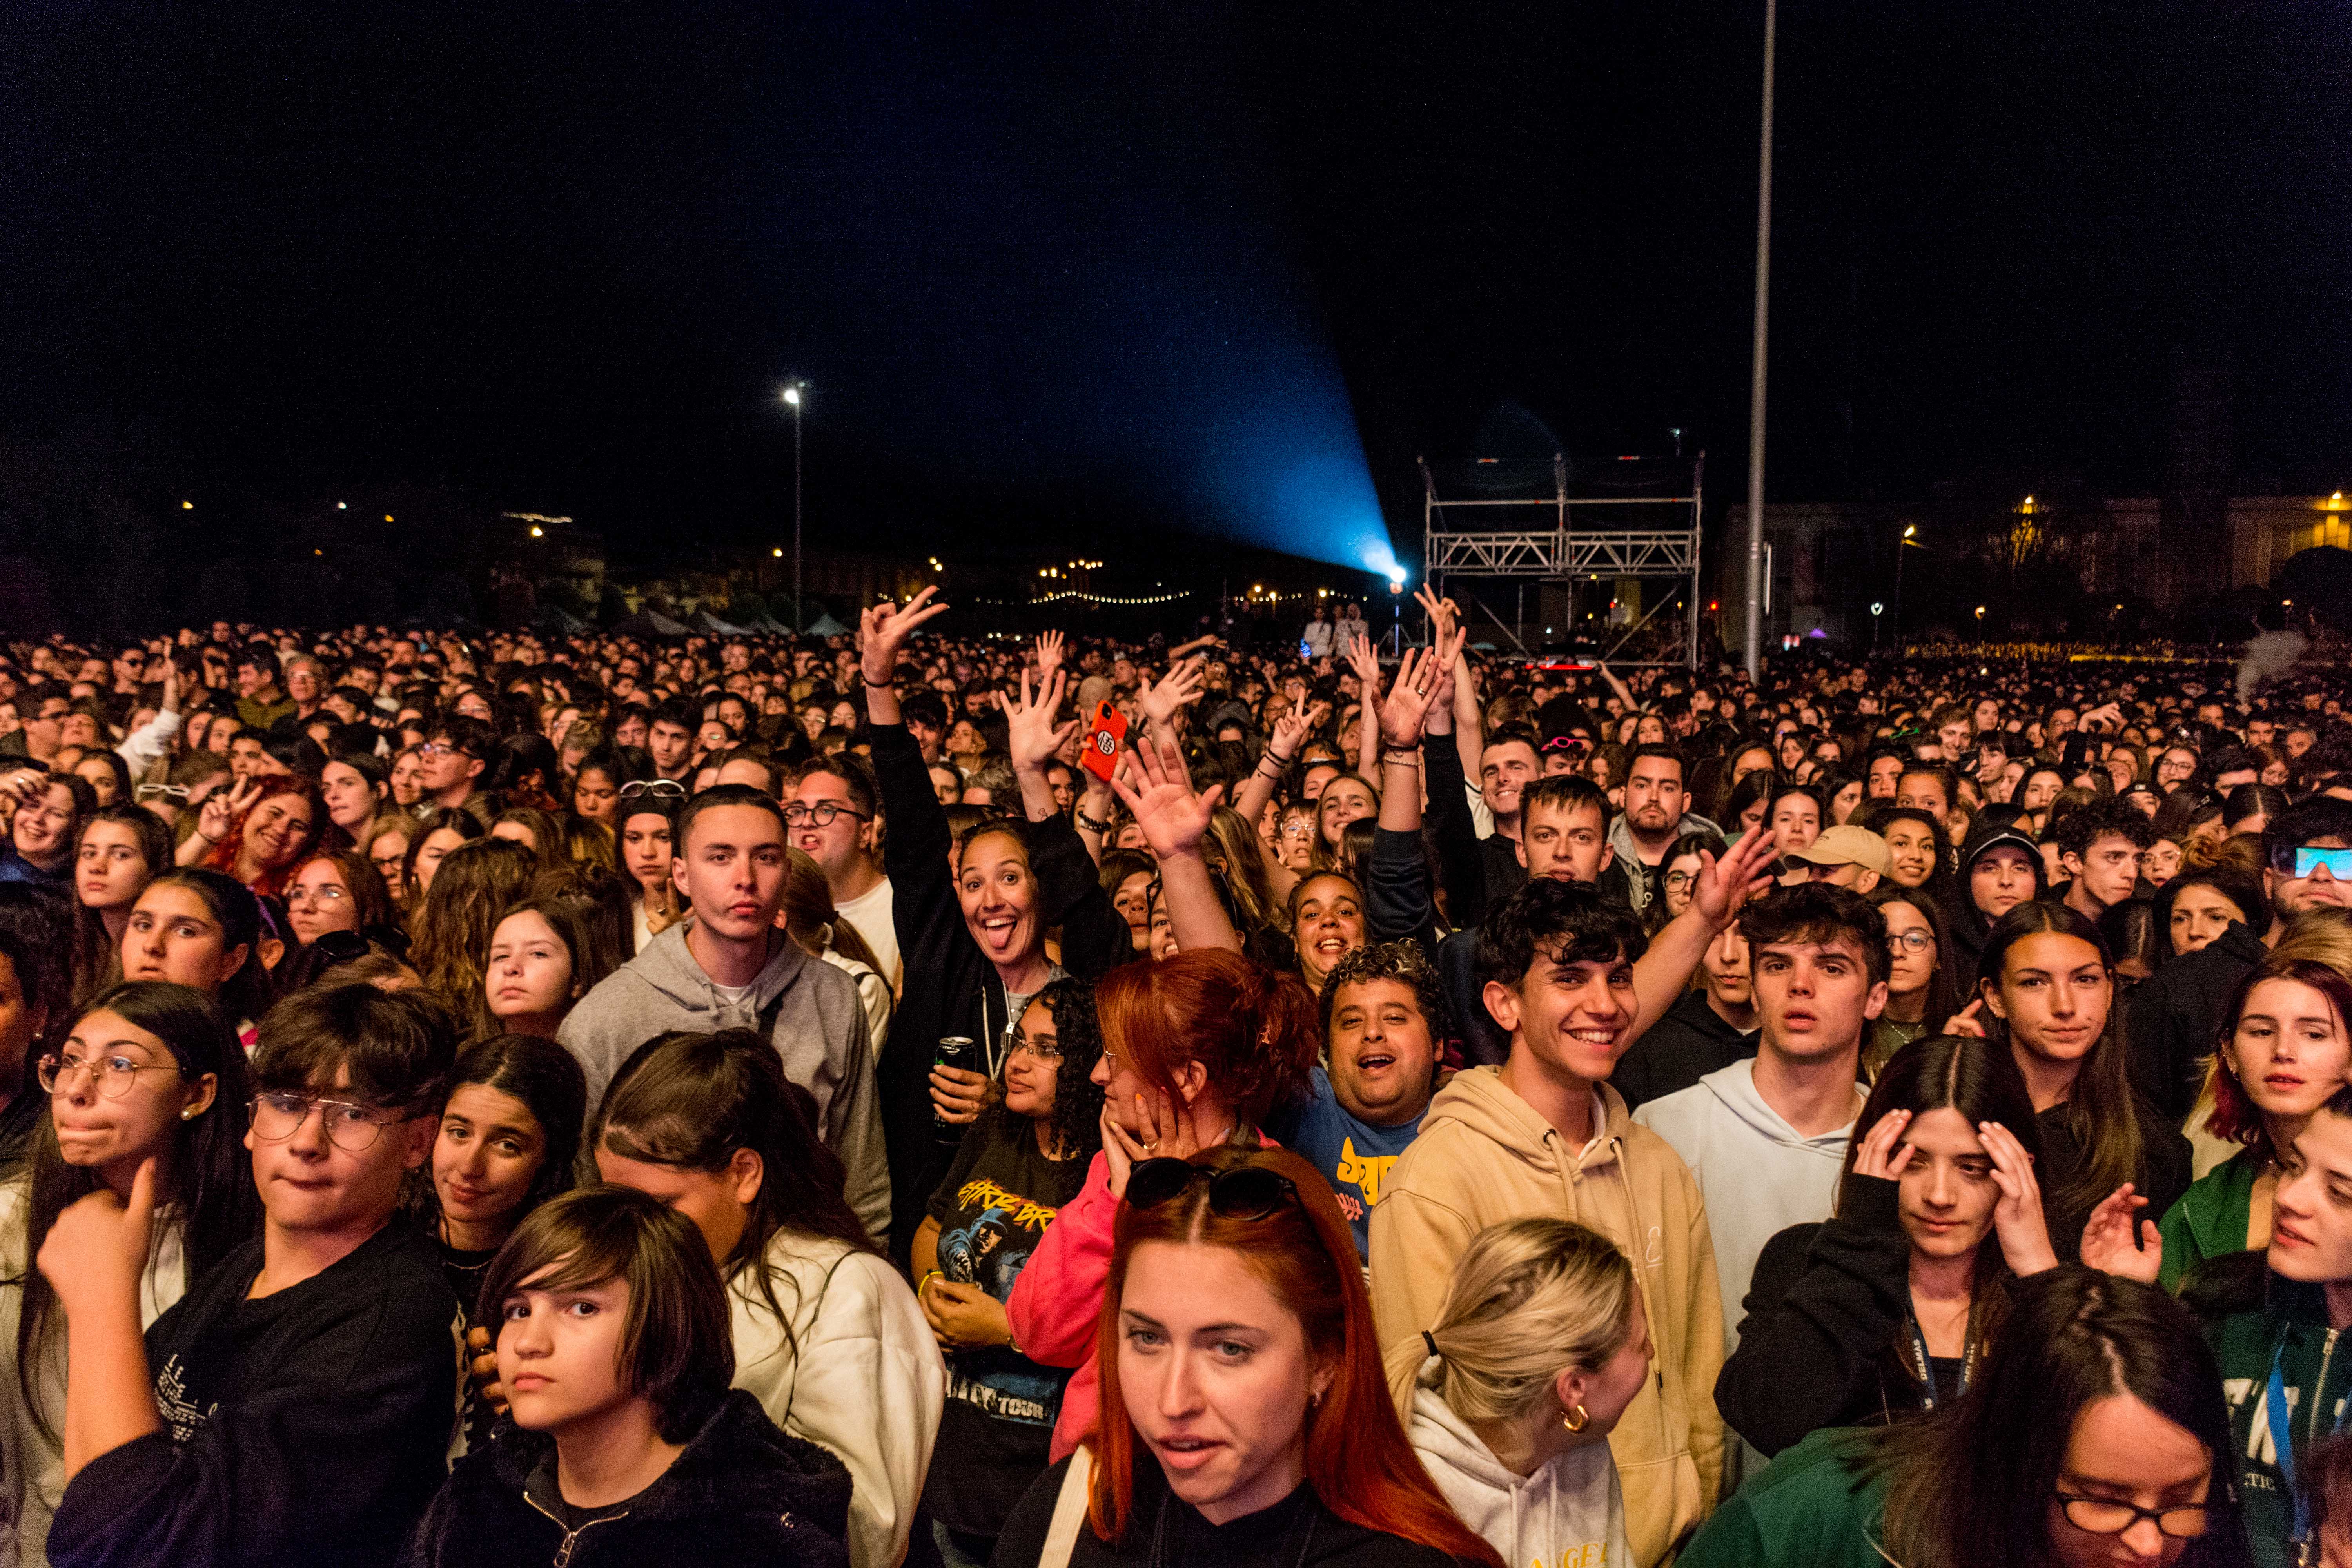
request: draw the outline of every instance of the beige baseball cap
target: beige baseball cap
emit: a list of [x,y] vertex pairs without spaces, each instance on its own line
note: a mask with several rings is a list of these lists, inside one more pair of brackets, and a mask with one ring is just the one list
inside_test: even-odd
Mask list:
[[1892,875],[1891,850],[1884,837],[1860,826],[1840,825],[1824,829],[1809,847],[1790,853],[1788,858],[1825,866],[1856,864],[1885,878]]

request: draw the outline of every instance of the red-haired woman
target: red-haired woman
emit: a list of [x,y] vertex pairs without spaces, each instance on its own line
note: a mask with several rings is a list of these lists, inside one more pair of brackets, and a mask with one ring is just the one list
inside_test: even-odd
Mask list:
[[2209,1258],[2267,1247],[2281,1158],[2318,1110],[2352,1075],[2352,984],[2333,968],[2309,959],[2275,955],[2248,973],[2232,997],[2208,1079],[2214,1107],[2205,1126],[2215,1136],[2244,1145],[2240,1152],[2200,1179],[2162,1215],[2163,1267],[2158,1282],[2174,1290],[2192,1266]]
[[206,798],[195,830],[179,851],[182,865],[196,864],[228,875],[259,896],[281,896],[292,873],[320,842],[330,820],[317,784],[304,777],[282,775],[247,782]]
[[1454,1514],[1407,1444],[1387,1391],[1351,1232],[1327,1184],[1310,1163],[1285,1151],[1217,1147],[1185,1159],[1154,1158],[1133,1166],[1119,1209],[1095,1331],[1104,1415],[1084,1452],[1046,1470],[1013,1510],[993,1562],[1023,1568],[1125,1568],[1128,1564],[1314,1562],[1324,1568],[1433,1568],[1467,1561],[1501,1568],[1498,1555]]
[[1257,1127],[1274,1107],[1288,1102],[1304,1082],[1318,1049],[1315,1008],[1301,984],[1225,949],[1182,952],[1159,963],[1122,965],[1098,983],[1097,1008],[1103,1051],[1091,1077],[1105,1091],[1102,1152],[1092,1161],[1084,1187],[1048,1226],[1005,1305],[1013,1340],[1034,1362],[1079,1369],[1066,1391],[1049,1454],[1065,1458],[1094,1426],[1097,1408],[1096,1326],[1112,1256],[1114,1223],[1133,1165],[1151,1157],[1181,1158],[1230,1142],[1248,1149],[1265,1142]]

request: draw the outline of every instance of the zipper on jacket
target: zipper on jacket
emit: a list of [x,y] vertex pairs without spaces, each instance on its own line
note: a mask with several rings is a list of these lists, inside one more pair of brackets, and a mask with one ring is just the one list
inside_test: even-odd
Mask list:
[[2327,1331],[2323,1343],[2323,1360],[2312,1394],[2306,1439],[2306,1444],[2316,1444],[2320,1436],[2318,1429],[2321,1412],[2326,1404],[2325,1394],[2333,1352],[2341,1331],[2332,1326]]
[[563,1538],[551,1562],[551,1568],[567,1568],[574,1552],[579,1536],[596,1524],[613,1521],[628,1517],[628,1510],[589,1521],[576,1529],[569,1527],[525,1491],[524,1499],[533,1509],[557,1524],[563,1532]]

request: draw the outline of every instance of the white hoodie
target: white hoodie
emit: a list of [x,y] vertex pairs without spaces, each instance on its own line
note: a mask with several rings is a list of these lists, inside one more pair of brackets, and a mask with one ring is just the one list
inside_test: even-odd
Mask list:
[[[1696,1085],[1640,1106],[1633,1119],[1663,1137],[1685,1162],[1700,1187],[1712,1238],[1723,1305],[1727,1354],[1736,1344],[1753,1268],[1766,1244],[1780,1231],[1799,1224],[1825,1221],[1832,1211],[1853,1122],[1816,1137],[1803,1137],[1763,1100],[1755,1086],[1752,1058],[1706,1075]],[[1853,1110],[1858,1114],[1867,1092],[1858,1084]]]
[[1507,1568],[1629,1568],[1633,1563],[1618,1474],[1607,1442],[1597,1442],[1565,1451],[1524,1479],[1500,1463],[1475,1432],[1445,1405],[1437,1388],[1441,1363],[1433,1357],[1425,1362],[1416,1383],[1408,1436],[1433,1480],[1463,1521],[1500,1553]]

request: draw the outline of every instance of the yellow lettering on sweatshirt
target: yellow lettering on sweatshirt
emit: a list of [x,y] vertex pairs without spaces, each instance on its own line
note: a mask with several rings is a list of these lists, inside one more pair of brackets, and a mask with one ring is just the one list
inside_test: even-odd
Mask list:
[[1342,1147],[1335,1173],[1338,1179],[1357,1185],[1362,1193],[1367,1206],[1376,1206],[1380,1201],[1381,1187],[1399,1155],[1358,1155],[1353,1147],[1352,1138],[1343,1138]]

